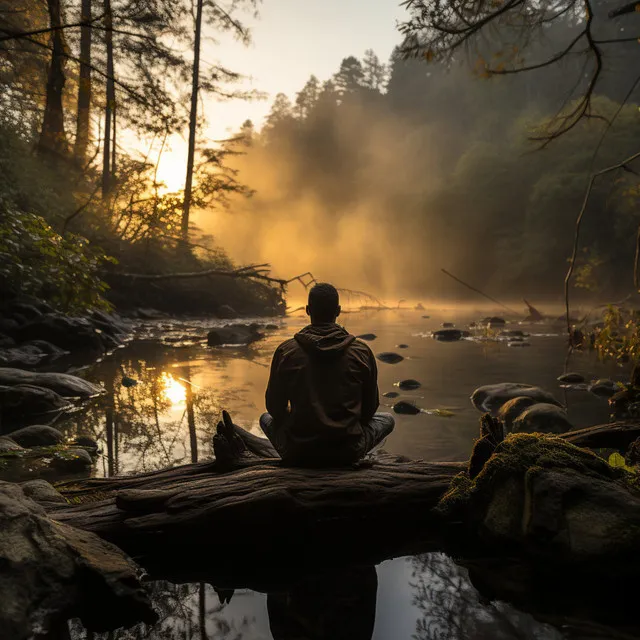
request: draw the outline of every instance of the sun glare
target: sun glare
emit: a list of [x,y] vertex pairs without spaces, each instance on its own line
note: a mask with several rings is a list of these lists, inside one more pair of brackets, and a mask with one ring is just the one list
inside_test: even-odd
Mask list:
[[186,388],[171,375],[167,373],[163,373],[162,377],[163,389],[163,396],[173,405],[178,405],[184,403],[186,399]]

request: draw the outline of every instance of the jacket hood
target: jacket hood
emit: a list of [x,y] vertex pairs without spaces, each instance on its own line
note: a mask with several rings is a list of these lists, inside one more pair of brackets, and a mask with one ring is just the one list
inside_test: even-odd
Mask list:
[[351,335],[342,327],[333,323],[327,324],[309,325],[296,334],[294,338],[301,347],[310,355],[325,357],[334,357],[343,354],[346,350],[355,340],[355,336]]

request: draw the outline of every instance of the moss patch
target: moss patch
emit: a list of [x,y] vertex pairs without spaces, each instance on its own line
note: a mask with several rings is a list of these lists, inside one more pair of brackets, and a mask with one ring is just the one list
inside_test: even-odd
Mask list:
[[509,478],[518,477],[523,479],[532,468],[572,470],[586,476],[624,483],[630,491],[640,493],[640,478],[638,473],[610,466],[607,462],[590,451],[575,446],[556,436],[535,434],[512,434],[499,444],[482,469],[472,481],[467,474],[460,474],[454,478],[449,489],[436,508],[447,517],[467,520],[480,512],[484,513],[492,498],[496,487],[503,484]]

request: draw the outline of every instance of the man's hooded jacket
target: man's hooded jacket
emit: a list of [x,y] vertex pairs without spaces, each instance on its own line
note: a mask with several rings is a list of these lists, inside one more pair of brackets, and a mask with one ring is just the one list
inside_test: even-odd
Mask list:
[[274,353],[266,396],[266,408],[273,418],[278,440],[283,446],[283,458],[299,459],[311,456],[316,459],[333,458],[342,453],[347,457],[356,456],[363,437],[362,424],[369,422],[378,408],[377,366],[371,349],[336,323],[308,325],[291,339],[281,344]]

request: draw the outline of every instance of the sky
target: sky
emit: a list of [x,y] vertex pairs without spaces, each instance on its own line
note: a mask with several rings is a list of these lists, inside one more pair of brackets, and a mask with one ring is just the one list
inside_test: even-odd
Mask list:
[[[387,61],[393,48],[401,40],[396,28],[397,21],[404,19],[406,12],[399,4],[400,0],[263,0],[258,7],[258,16],[254,17],[252,13],[238,14],[251,31],[252,42],[248,47],[228,37],[223,37],[215,44],[209,39],[203,43],[202,64],[219,63],[248,77],[237,88],[258,90],[267,94],[267,100],[251,101],[219,101],[212,97],[205,97],[202,103],[208,126],[206,134],[211,139],[222,139],[238,129],[246,119],[251,119],[258,128],[269,110],[274,96],[280,91],[293,98],[312,73],[323,82],[335,73],[344,57],[354,55],[361,58],[366,49],[372,48],[383,62]],[[186,139],[176,135],[168,142],[168,151],[163,152],[158,175],[171,191],[182,188],[186,151]],[[203,36],[217,36],[206,26],[203,30]]]

